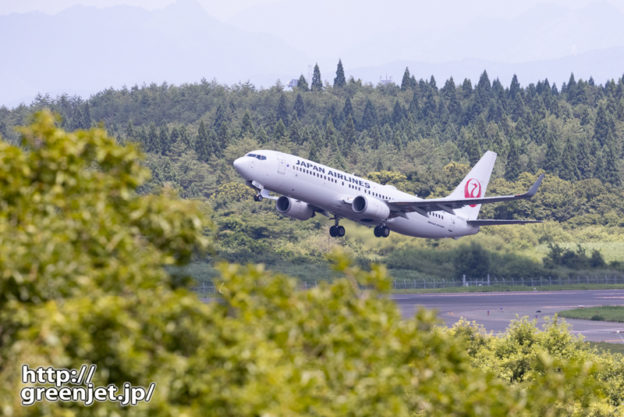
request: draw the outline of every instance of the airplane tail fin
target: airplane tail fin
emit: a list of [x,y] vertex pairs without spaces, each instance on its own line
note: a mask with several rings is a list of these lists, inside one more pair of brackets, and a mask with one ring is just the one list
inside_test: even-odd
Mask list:
[[[497,155],[495,152],[487,151],[481,158],[457,187],[449,196],[450,199],[477,198],[485,196],[486,191],[495,162]],[[480,203],[476,205],[468,205],[455,210],[456,214],[469,220],[473,220],[477,219],[481,207]]]

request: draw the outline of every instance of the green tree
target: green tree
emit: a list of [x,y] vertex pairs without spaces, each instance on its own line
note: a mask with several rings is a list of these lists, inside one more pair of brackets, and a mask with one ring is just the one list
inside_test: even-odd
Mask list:
[[336,76],[334,80],[333,88],[341,88],[345,87],[346,83],[346,80],[343,67],[341,60],[340,59],[337,65]]
[[559,175],[562,179],[571,180],[575,180],[579,178],[579,172],[576,147],[574,145],[569,139],[565,145],[562,153],[560,157],[560,164]]
[[318,64],[315,64],[313,72],[313,74],[311,86],[311,91],[315,91],[318,92],[322,91],[323,87],[320,71]]
[[302,119],[305,114],[305,109],[304,102],[302,96],[298,93],[296,97],[293,109],[294,110],[297,117],[297,118]]
[[472,242],[469,246],[465,245],[460,246],[456,252],[454,262],[456,277],[460,278],[464,275],[469,278],[475,278],[482,279],[486,277],[490,270],[490,259],[488,253],[479,244]]
[[276,119],[277,121],[281,121],[284,125],[288,125],[288,112],[285,95],[282,93],[280,95],[276,111]]
[[507,156],[507,161],[505,169],[505,178],[510,181],[515,181],[520,173],[521,169],[519,158],[520,157],[517,146],[516,141],[510,139],[509,144],[509,152]]
[[[251,117],[248,111],[246,111],[243,117],[241,124],[241,131],[240,136],[253,136],[255,132],[252,121],[251,122]],[[205,131],[205,126],[204,129]]]
[[594,125],[594,130],[593,139],[598,142],[601,146],[609,144],[610,145],[615,141],[614,126],[614,122],[608,116],[605,107],[601,105],[597,110],[596,119]]
[[0,210],[1,279],[0,312],[0,371],[3,414],[24,415],[60,415],[73,408],[72,415],[109,415],[121,411],[116,405],[101,403],[82,408],[76,404],[42,403],[30,408],[15,407],[21,386],[21,364],[76,368],[86,361],[99,366],[93,382],[99,385],[115,384],[121,387],[125,381],[143,385],[155,380],[164,389],[151,407],[166,415],[183,396],[166,389],[175,371],[174,363],[185,360],[185,349],[192,345],[190,319],[207,310],[193,294],[178,287],[184,284],[180,277],[164,269],[163,265],[184,265],[195,251],[208,243],[203,236],[204,220],[196,204],[179,200],[169,190],[160,195],[138,195],[135,190],[149,178],[149,172],[138,163],[139,153],[133,146],[121,147],[101,129],[68,133],[56,127],[52,115],[45,112],[37,114],[32,125],[22,130],[24,149],[0,142],[0,169],[4,178],[14,179],[0,185],[7,202]]
[[298,80],[297,85],[297,89],[303,92],[305,92],[309,91],[309,88],[308,83],[304,76],[303,77],[303,73]]
[[392,122],[396,124],[401,122],[405,116],[405,113],[403,109],[398,100],[395,100],[395,102],[392,113]]
[[196,137],[194,149],[200,161],[208,161],[210,157],[215,153],[214,144],[214,139],[205,126],[203,119],[199,125],[197,139]]
[[351,100],[348,96],[345,100],[345,103],[342,111],[341,118],[341,119],[346,121],[349,118],[353,118],[353,110],[351,102]]
[[166,126],[161,126],[160,130],[159,128],[158,143],[157,148],[161,154],[163,154],[167,153],[171,145],[170,136],[168,129]]
[[411,78],[411,76],[408,67],[406,67],[402,78],[401,86],[401,90],[404,91],[412,87]]
[[371,129],[372,127],[377,125],[377,114],[374,106],[370,99],[367,99],[364,109],[362,117],[361,125],[363,129]]

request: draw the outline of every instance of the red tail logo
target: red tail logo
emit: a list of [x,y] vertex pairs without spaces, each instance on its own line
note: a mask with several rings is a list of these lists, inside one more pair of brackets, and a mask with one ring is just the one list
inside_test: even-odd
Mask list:
[[[482,190],[482,186],[478,180],[474,178],[470,178],[466,183],[464,193],[465,198],[477,198],[481,197]],[[472,207],[476,207],[476,203],[469,206]]]

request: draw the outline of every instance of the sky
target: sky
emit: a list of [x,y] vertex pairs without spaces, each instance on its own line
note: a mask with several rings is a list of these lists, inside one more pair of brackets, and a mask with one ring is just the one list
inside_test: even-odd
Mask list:
[[[0,14],[19,13],[35,11],[51,14],[57,13],[62,10],[75,5],[85,5],[99,7],[108,7],[114,5],[131,5],[151,10],[164,7],[175,2],[175,0],[0,0]],[[241,11],[257,5],[276,3],[278,0],[229,0],[225,1],[205,0],[200,0],[200,2],[213,16],[221,19],[225,19]],[[299,1],[292,1],[292,4],[304,4]]]
[[[66,92],[83,95],[92,94],[104,88],[154,82],[197,82],[203,77],[227,84],[250,81],[260,87],[271,86],[278,78],[285,84],[303,73],[309,80],[314,63],[319,63],[325,80],[331,82],[338,59],[342,60],[347,75],[374,83],[387,78],[399,82],[406,66],[418,78],[428,78],[434,74],[439,81],[452,76],[459,82],[465,78],[477,79],[484,69],[507,85],[513,74],[518,74],[522,85],[546,78],[559,84],[568,79],[571,73],[601,82],[622,76],[624,63],[624,0],[383,0],[316,0],[312,2],[297,0],[0,0],[0,48],[6,60],[15,64],[0,69],[0,105],[28,102],[39,92],[55,94]],[[102,12],[113,6],[125,5],[149,10],[155,22],[168,22],[135,42],[132,51],[124,51],[124,40],[137,34],[136,25],[127,28],[128,32],[106,43],[104,28],[97,34],[87,26],[80,30],[90,32],[82,40],[70,31],[85,16],[94,16],[86,12],[71,20],[66,10],[77,5],[95,7]],[[96,68],[86,67],[76,74],[65,73],[62,59],[89,61],[96,50],[109,65],[118,64],[99,74]],[[68,32],[41,50],[37,48],[50,39],[50,20],[55,20]],[[167,67],[158,56],[159,52],[182,63],[179,67]],[[37,20],[36,16],[17,18],[33,11],[57,17]],[[204,61],[194,60],[187,52],[191,47],[201,51]],[[146,45],[155,35],[167,49]],[[147,51],[140,61],[132,62],[134,51]],[[43,40],[38,43],[27,43],[36,36]],[[47,61],[34,62],[36,56],[46,57]],[[167,15],[185,9],[188,14]],[[131,12],[123,10],[121,20]],[[190,24],[197,17],[197,27]],[[48,65],[45,75],[40,69]]]
[[[596,0],[473,0],[443,0],[436,2],[444,4],[444,9],[451,12],[455,11],[472,15],[499,17],[519,14],[534,7],[539,4],[551,4],[579,8],[596,2]],[[175,0],[0,0],[0,14],[20,13],[35,11],[52,14],[75,5],[86,5],[98,7],[108,7],[114,5],[131,5],[151,10],[164,7],[175,2]],[[221,19],[227,19],[245,10],[258,6],[280,3],[288,4],[292,11],[292,15],[301,15],[307,8],[314,7],[314,2],[303,2],[299,0],[288,0],[284,1],[276,0],[198,0],[212,16]],[[404,0],[401,7],[407,7],[415,17],[432,3],[436,3],[429,0]],[[381,6],[379,0],[358,0],[359,7],[372,13]],[[624,1],[610,0],[604,0],[608,3],[618,8],[624,12]],[[348,4],[348,1],[336,1]]]

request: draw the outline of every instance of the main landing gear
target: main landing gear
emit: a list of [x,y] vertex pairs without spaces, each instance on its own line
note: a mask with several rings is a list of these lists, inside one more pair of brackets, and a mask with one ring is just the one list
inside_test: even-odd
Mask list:
[[334,218],[335,221],[335,225],[330,227],[329,232],[330,236],[333,237],[343,237],[345,234],[345,229],[344,227],[339,225],[339,220],[336,216],[336,218]]
[[258,202],[263,200],[263,196],[259,193],[255,195],[254,196],[254,201]]
[[385,225],[381,224],[383,225],[379,225],[374,228],[374,233],[375,237],[384,237],[384,238],[388,237],[390,233],[390,229]]

